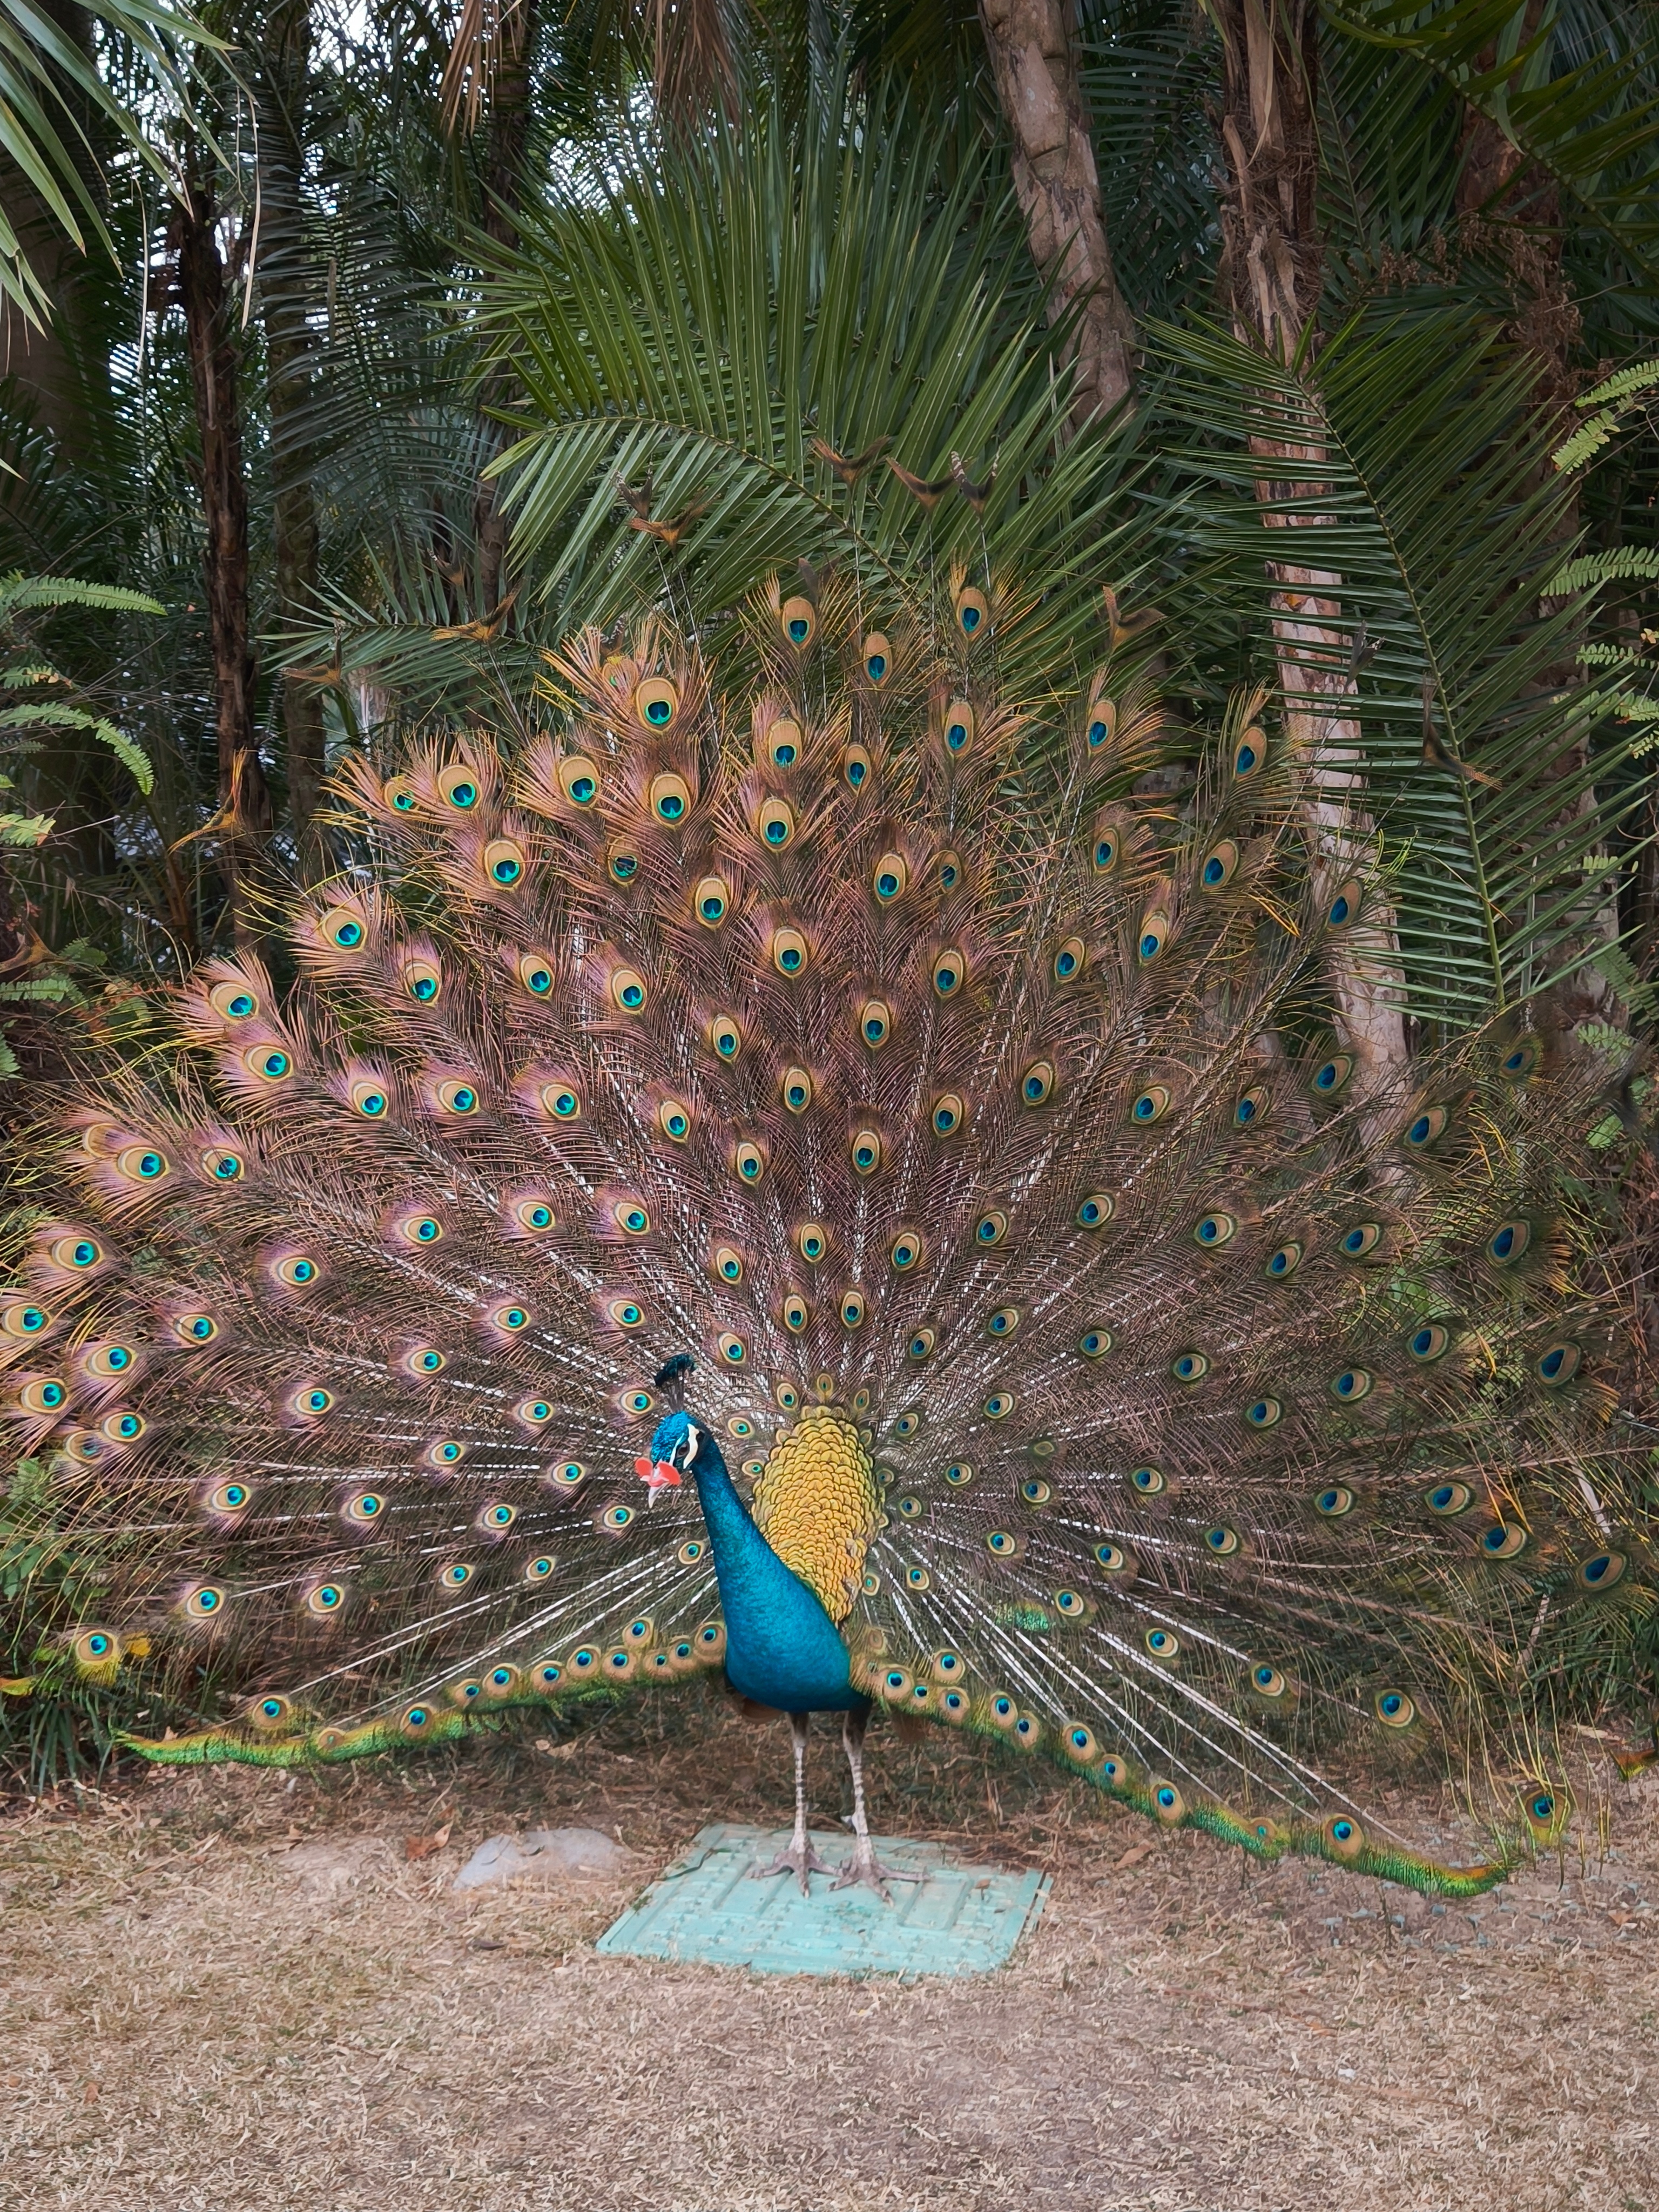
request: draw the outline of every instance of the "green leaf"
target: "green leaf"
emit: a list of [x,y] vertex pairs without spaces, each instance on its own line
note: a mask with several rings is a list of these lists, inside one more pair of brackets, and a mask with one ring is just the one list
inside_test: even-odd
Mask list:
[[[1270,557],[1328,573],[1337,613],[1315,622],[1330,641],[1315,653],[1330,676],[1345,677],[1361,622],[1369,644],[1342,714],[1352,717],[1366,806],[1390,854],[1409,1004],[1424,1018],[1463,1024],[1522,1000],[1592,957],[1601,941],[1590,927],[1602,896],[1583,870],[1638,799],[1622,769],[1636,747],[1613,724],[1617,695],[1593,685],[1553,689],[1549,672],[1574,653],[1582,599],[1543,603],[1569,521],[1571,485],[1543,467],[1548,435],[1532,402],[1532,363],[1503,353],[1487,326],[1455,307],[1355,322],[1329,342],[1304,380],[1218,331],[1158,330],[1151,335],[1171,368],[1165,414],[1204,441],[1188,443],[1165,519],[1189,572],[1187,591],[1225,601],[1257,652],[1256,672],[1269,678]],[[1476,782],[1424,754],[1425,687],[1434,748],[1493,781]],[[1271,488],[1264,486],[1263,446],[1273,453]]]

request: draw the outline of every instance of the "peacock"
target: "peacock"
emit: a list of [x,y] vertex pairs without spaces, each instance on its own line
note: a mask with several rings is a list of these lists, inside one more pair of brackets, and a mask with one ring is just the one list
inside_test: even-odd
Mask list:
[[[333,878],[289,896],[256,941],[205,962],[43,1106],[32,1205],[0,1322],[12,1443],[46,1471],[66,1619],[29,1677],[133,1693],[190,1724],[121,1741],[149,1761],[295,1766],[455,1738],[489,1716],[663,1691],[708,1671],[793,1721],[797,1817],[775,1875],[822,1870],[806,1826],[807,1716],[841,1714],[854,1798],[844,1881],[888,1891],[866,1821],[861,1751],[878,1707],[1041,1757],[1152,1821],[1457,1894],[1484,1889],[1569,1819],[1571,1795],[1552,1775],[1549,1683],[1615,1607],[1648,1605],[1618,1406],[1618,1304],[1586,1150],[1605,1076],[1525,1007],[1414,1058],[1408,1087],[1343,1032],[1332,963],[1386,983],[1394,925],[1387,878],[1307,826],[1306,775],[1262,689],[1241,689],[1200,744],[1113,645],[1098,667],[1005,697],[999,669],[1033,601],[1006,581],[953,570],[929,601],[872,605],[868,580],[800,572],[707,634],[659,608],[568,640],[511,726],[476,718],[340,769]],[[1355,1758],[1385,1783],[1414,1759],[1493,1778],[1492,1850],[1480,1865],[1443,1863],[1332,1777]]]

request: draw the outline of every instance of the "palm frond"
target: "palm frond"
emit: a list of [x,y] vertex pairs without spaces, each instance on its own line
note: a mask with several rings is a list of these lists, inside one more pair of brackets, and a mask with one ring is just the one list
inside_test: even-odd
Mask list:
[[[1549,431],[1530,404],[1531,363],[1506,353],[1466,308],[1351,324],[1300,379],[1217,331],[1161,329],[1153,335],[1173,380],[1164,405],[1194,433],[1182,457],[1185,481],[1164,509],[1174,544],[1188,568],[1184,590],[1231,606],[1250,635],[1265,641],[1269,608],[1268,560],[1292,558],[1333,574],[1340,613],[1328,618],[1330,670],[1352,672],[1359,772],[1392,868],[1410,1008],[1423,1019],[1462,1024],[1524,1000],[1590,960],[1604,943],[1590,925],[1609,895],[1601,852],[1632,799],[1617,795],[1633,744],[1610,688],[1562,677],[1573,660],[1583,601],[1545,596],[1561,563],[1571,497],[1547,464]],[[1308,443],[1310,410],[1323,427],[1323,450],[1300,462],[1284,453]]]

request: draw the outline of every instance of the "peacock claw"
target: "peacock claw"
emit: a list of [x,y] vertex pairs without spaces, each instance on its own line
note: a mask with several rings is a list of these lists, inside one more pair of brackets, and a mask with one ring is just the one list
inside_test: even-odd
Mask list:
[[926,1878],[922,1872],[902,1870],[887,1866],[876,1857],[872,1840],[866,1836],[855,1838],[852,1850],[830,1887],[835,1891],[858,1885],[873,1889],[885,1904],[893,1902],[887,1884],[894,1881],[919,1883]]
[[803,1895],[810,1895],[809,1876],[813,1872],[829,1874],[836,1871],[831,1863],[824,1860],[807,1838],[794,1839],[769,1863],[751,1869],[749,1878],[757,1880],[771,1878],[781,1874],[793,1873],[797,1876]]

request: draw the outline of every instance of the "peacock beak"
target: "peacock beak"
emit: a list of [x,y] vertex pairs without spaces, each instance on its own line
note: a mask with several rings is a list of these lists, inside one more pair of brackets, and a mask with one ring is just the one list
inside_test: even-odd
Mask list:
[[635,1474],[647,1485],[647,1506],[653,1504],[659,1492],[665,1487],[680,1486],[682,1481],[681,1473],[669,1462],[659,1460],[654,1462],[643,1456],[635,1460]]

